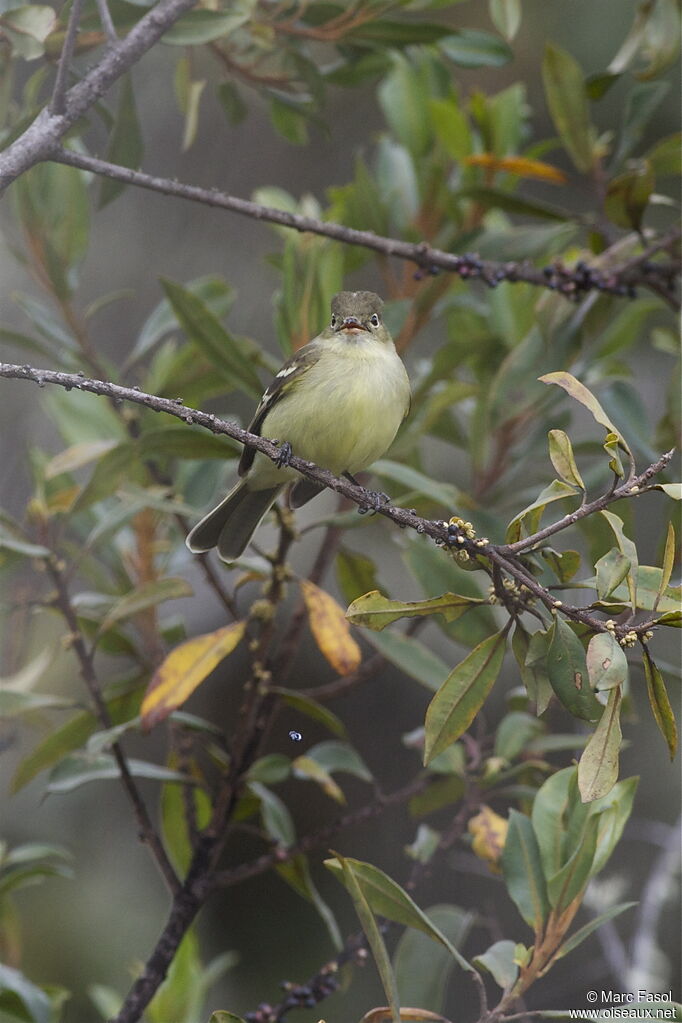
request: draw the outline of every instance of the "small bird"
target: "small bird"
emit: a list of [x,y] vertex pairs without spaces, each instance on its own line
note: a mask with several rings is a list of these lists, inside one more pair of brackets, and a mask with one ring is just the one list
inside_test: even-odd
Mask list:
[[369,466],[387,451],[411,405],[409,378],[382,317],[383,302],[378,295],[367,291],[337,293],[331,304],[331,319],[326,328],[282,366],[260,401],[248,431],[279,441],[283,455],[277,464],[253,448],[245,447],[237,469],[241,478],[227,496],[191,530],[185,543],[193,553],[204,553],[217,546],[221,559],[232,562],[242,554],[259,524],[285,485],[295,480],[289,503],[299,508],[324,488],[286,465],[291,453],[347,478]]

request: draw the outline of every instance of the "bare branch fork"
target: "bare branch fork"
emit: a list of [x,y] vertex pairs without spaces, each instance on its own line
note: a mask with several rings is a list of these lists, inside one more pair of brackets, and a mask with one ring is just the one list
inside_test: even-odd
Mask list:
[[466,279],[478,279],[493,288],[503,281],[523,282],[556,291],[574,300],[591,291],[600,291],[618,296],[634,297],[634,286],[655,285],[670,304],[677,308],[674,290],[681,263],[674,256],[666,262],[653,262],[652,257],[663,250],[674,254],[681,232],[676,228],[656,240],[642,253],[620,264],[614,263],[606,268],[579,263],[573,270],[557,263],[540,269],[528,262],[501,262],[481,259],[474,254],[457,255],[422,243],[412,243],[339,224],[281,210],[227,194],[216,189],[207,189],[137,171],[61,147],[56,147],[48,154],[48,159],[169,196],[185,199],[271,223],[369,249],[378,253],[412,262],[424,272],[448,271]]
[[[668,466],[675,454],[672,448],[641,473],[612,488],[605,494],[536,533],[512,545],[494,545],[478,539],[471,540],[442,520],[425,519],[413,510],[386,504],[377,511],[403,528],[409,528],[426,535],[441,545],[466,551],[472,559],[485,559],[524,586],[552,613],[559,611],[563,616],[586,625],[595,632],[609,631],[605,623],[585,609],[564,604],[539,583],[519,559],[522,553],[528,554],[544,540],[618,500],[638,496],[652,488],[651,480]],[[214,415],[184,405],[181,399],[169,399],[106,381],[87,378],[84,374],[40,369],[27,365],[0,363],[0,377],[29,380],[43,386],[48,383],[101,395],[115,402],[129,401],[157,412],[164,412],[189,424],[202,426],[215,434],[225,435],[244,445],[253,447],[274,461],[279,460],[280,448],[277,442],[250,433],[232,422],[225,421]],[[344,496],[362,508],[375,508],[369,491],[293,454],[289,464],[303,475]],[[641,636],[651,628],[655,618],[635,625],[629,623],[616,625],[615,634],[618,639],[633,631]]]

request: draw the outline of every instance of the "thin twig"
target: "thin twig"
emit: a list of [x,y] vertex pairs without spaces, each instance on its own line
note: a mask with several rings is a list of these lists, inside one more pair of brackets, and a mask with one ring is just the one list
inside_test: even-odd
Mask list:
[[118,42],[118,36],[108,5],[107,0],[96,0],[97,7],[101,25],[109,42],[114,44]]
[[[92,699],[96,715],[102,727],[106,729],[112,727],[112,720],[102,695],[94,665],[93,655],[86,645],[78,624],[77,616],[71,601],[66,583],[57,557],[53,556],[46,561],[47,570],[55,586],[56,594],[56,603],[70,631],[69,641],[79,663],[80,672]],[[153,824],[128,766],[127,760],[119,743],[114,741],[111,750],[118,767],[122,783],[130,799],[137,819],[141,837],[150,849],[171,893],[178,894],[181,886]]]
[[[555,291],[574,299],[594,290],[624,297],[634,297],[633,289],[636,284],[648,285],[655,279],[664,286],[674,285],[673,277],[679,272],[679,262],[648,264],[647,274],[639,273],[630,260],[625,274],[619,265],[609,266],[607,270],[582,264],[573,270],[557,263],[545,268],[538,268],[528,262],[501,262],[481,259],[473,254],[458,255],[434,248],[425,243],[413,243],[270,207],[221,192],[216,189],[206,189],[151,175],[69,150],[58,148],[49,153],[48,158],[129,184],[167,195],[190,200],[303,232],[308,232],[412,262],[425,271],[442,270],[457,274],[464,279],[478,279],[493,288],[503,281],[528,283]],[[667,237],[671,245],[679,236],[679,231],[673,230]]]
[[[550,610],[587,625],[595,632],[609,632],[605,623],[585,609],[563,604],[551,595],[519,561],[517,554],[532,550],[546,538],[570,526],[587,515],[603,509],[615,501],[637,496],[649,487],[651,479],[669,464],[674,454],[673,448],[637,476],[542,530],[512,545],[485,544],[481,539],[470,540],[460,533],[454,537],[449,533],[447,521],[424,519],[413,510],[385,504],[377,512],[402,527],[409,527],[442,545],[466,551],[469,556],[485,559],[522,584]],[[235,424],[184,405],[180,402],[105,381],[89,379],[82,375],[39,369],[26,365],[0,363],[0,377],[30,380],[42,386],[49,383],[102,395],[110,399],[130,401],[230,437],[242,444],[253,447],[274,461],[278,460],[281,448],[273,441],[250,433]],[[303,475],[344,496],[362,508],[370,507],[367,491],[298,456],[292,455],[289,465]],[[650,629],[654,619],[633,626],[629,623],[615,625],[615,636],[620,639],[631,631],[641,636]]]
[[73,0],[64,41],[57,68],[56,76],[49,108],[50,114],[54,116],[59,116],[65,113],[65,101],[68,78],[81,16],[83,0]]

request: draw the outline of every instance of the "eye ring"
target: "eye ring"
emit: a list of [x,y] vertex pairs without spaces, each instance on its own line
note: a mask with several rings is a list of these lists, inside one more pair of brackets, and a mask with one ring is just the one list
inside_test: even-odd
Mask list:
[[335,329],[337,322],[337,318],[335,314],[333,314],[331,318],[331,327]]
[[377,313],[373,314],[370,321],[372,325],[372,326],[377,327],[379,326],[379,318]]

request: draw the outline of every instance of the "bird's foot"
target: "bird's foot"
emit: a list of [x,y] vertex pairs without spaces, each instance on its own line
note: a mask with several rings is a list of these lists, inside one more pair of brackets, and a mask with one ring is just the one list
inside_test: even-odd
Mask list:
[[375,514],[385,505],[391,502],[389,495],[384,492],[379,491],[375,491],[362,487],[363,495],[367,501],[368,507],[358,507],[359,514],[364,514],[370,513]]
[[280,449],[275,463],[279,469],[289,466],[293,451],[289,442],[285,441],[280,445]]

